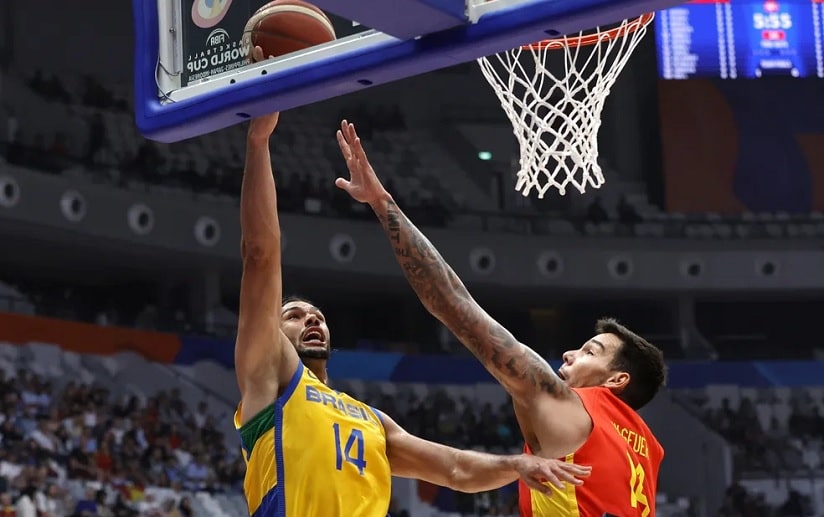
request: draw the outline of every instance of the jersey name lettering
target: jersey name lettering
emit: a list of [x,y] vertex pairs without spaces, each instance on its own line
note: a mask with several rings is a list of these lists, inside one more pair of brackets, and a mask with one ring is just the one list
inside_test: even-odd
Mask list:
[[305,390],[305,397],[308,402],[318,403],[336,409],[352,418],[365,421],[374,421],[363,407],[345,401],[329,393],[322,392],[315,387],[310,385],[306,385]]
[[612,424],[621,437],[627,442],[635,453],[644,458],[649,458],[649,450],[647,441],[645,437],[614,422]]

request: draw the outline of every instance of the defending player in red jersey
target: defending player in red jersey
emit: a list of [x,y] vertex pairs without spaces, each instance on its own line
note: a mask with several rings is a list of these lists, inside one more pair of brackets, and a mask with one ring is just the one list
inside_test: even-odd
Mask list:
[[528,452],[546,458],[564,458],[568,461],[592,466],[592,473],[585,483],[546,496],[522,487],[521,510],[523,517],[575,516],[598,517],[609,515],[624,517],[654,517],[659,466],[663,456],[662,448],[636,411],[650,401],[665,383],[666,371],[661,351],[614,320],[599,320],[594,336],[577,349],[564,354],[564,364],[557,375],[544,359],[518,340],[479,306],[458,277],[428,240],[397,207],[371,167],[353,126],[344,120],[337,137],[351,176],[349,180],[338,178],[335,183],[354,199],[370,205],[383,225],[403,272],[424,306],[459,338],[511,395]]
[[[615,385],[624,382],[622,375],[636,375],[639,386],[646,384],[645,374],[649,374],[651,382],[663,382],[663,364],[659,366],[660,353],[653,353],[642,339],[610,318],[597,322],[595,335],[578,350],[566,352],[558,375],[570,385],[591,387],[572,387],[570,391],[580,399],[580,407],[588,413],[591,429],[582,446],[565,456],[567,461],[593,466],[593,472],[584,485],[567,487],[548,496],[531,490],[526,485],[520,484],[520,508],[522,517],[555,516],[601,516],[606,515],[651,517],[655,515],[655,499],[659,467],[663,457],[663,449],[635,409],[643,398],[632,391],[629,377],[623,388]],[[524,418],[524,412],[516,403],[516,412],[527,442],[524,452],[531,453],[530,443],[535,443],[535,426],[552,424]],[[644,351],[650,351],[649,357],[644,355]],[[659,381],[657,371],[662,377]]]

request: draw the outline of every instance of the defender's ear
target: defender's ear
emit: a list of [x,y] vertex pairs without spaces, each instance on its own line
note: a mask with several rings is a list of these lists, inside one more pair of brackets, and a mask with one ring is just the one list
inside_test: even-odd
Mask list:
[[628,372],[617,372],[608,378],[604,385],[606,387],[612,390],[617,393],[619,393],[623,391],[629,383],[631,378]]

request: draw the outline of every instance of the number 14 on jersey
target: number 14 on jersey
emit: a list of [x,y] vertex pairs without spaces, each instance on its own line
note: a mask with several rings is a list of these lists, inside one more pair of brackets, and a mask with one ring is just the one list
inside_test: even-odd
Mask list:
[[363,432],[359,429],[352,429],[343,446],[344,441],[342,439],[340,425],[336,423],[331,427],[333,427],[336,457],[336,469],[342,471],[344,466],[344,462],[352,464],[357,468],[360,475],[363,475],[366,467],[365,454],[365,446]]

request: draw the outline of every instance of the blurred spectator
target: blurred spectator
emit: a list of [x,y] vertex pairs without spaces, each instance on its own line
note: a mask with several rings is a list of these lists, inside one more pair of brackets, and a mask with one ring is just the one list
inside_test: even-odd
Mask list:
[[16,504],[16,517],[37,517],[37,509],[34,502],[34,497],[36,490],[34,486],[29,485],[22,490]]
[[609,217],[604,207],[600,196],[595,196],[594,198],[587,208],[587,218],[591,223],[598,224],[608,221]]
[[[788,414],[775,409],[781,406],[773,402],[774,393],[761,392],[757,401],[743,396],[737,408],[732,405],[729,399],[721,399],[718,409],[711,409],[705,396],[691,397],[692,403],[698,405],[707,424],[728,441],[732,447],[735,473],[740,478],[770,478],[807,477],[811,471],[821,467],[821,443],[816,434],[823,427],[811,428],[819,413],[817,406],[810,401],[806,391],[794,392],[787,404],[791,409]],[[727,491],[724,503],[718,514],[723,517],[777,516],[812,516],[811,503],[808,498],[794,490],[789,490],[788,499],[778,508],[770,508],[763,495],[750,493],[738,483],[734,483]],[[786,420],[778,419],[778,412],[786,416]],[[759,408],[763,419],[759,419]]]
[[[114,510],[120,503],[129,513],[128,506],[141,499],[146,485],[176,489],[187,488],[212,492],[239,490],[244,472],[242,460],[224,444],[205,403],[199,405],[197,415],[188,409],[177,390],[159,393],[142,404],[134,397],[114,402],[106,390],[97,386],[70,382],[58,393],[52,391],[53,387],[30,372],[21,370],[14,379],[8,379],[0,372],[0,437],[4,446],[0,454],[0,474],[5,487],[0,503],[6,515],[49,517],[68,515],[66,508],[73,508],[73,515],[123,515]],[[70,506],[65,507],[65,495],[57,485],[67,479],[94,481],[104,488],[88,491]],[[184,500],[177,509],[181,515],[193,515],[190,503]],[[112,508],[108,503],[109,491],[123,496]],[[211,465],[219,466],[219,474],[212,469]]]
[[182,517],[190,517],[194,515],[194,514],[189,497],[183,497],[180,501],[178,508],[178,510]]
[[0,517],[16,517],[16,509],[12,502],[12,497],[8,492],[0,493]]

